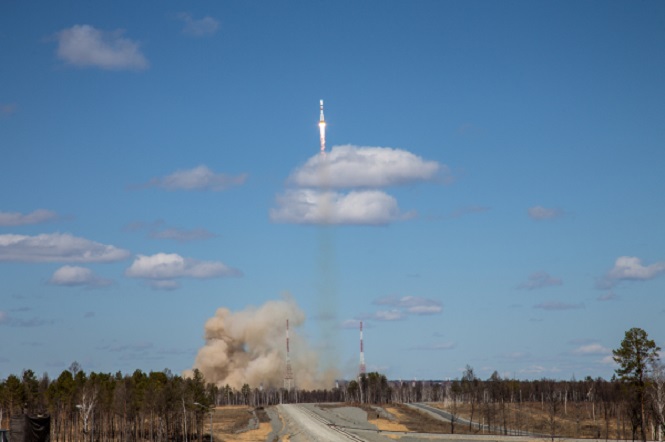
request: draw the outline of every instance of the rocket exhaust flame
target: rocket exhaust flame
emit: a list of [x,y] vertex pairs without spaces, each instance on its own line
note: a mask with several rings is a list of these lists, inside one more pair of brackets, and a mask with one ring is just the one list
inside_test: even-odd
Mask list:
[[320,100],[320,119],[319,123],[320,135],[320,150],[323,155],[325,152],[325,135],[326,123],[324,118],[323,105],[323,100]]

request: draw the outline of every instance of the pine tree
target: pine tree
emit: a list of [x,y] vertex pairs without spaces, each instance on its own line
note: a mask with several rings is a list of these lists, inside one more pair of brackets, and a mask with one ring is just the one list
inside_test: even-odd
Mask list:
[[625,336],[619,348],[613,351],[613,359],[620,366],[615,370],[620,380],[628,384],[636,396],[636,403],[639,407],[639,423],[641,431],[642,440],[646,442],[647,439],[645,425],[645,380],[649,372],[659,360],[658,353],[661,349],[650,339],[645,331],[639,328],[632,328],[626,332]]

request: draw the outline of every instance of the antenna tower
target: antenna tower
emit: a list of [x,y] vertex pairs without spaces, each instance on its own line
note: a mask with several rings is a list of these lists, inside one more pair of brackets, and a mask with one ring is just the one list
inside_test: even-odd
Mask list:
[[359,376],[361,376],[366,373],[366,368],[364,355],[363,336],[363,325],[361,320],[360,323],[360,355],[359,372]]
[[293,373],[290,360],[289,343],[289,321],[287,318],[286,323],[286,370],[284,380],[284,387],[287,391],[291,391],[294,385]]

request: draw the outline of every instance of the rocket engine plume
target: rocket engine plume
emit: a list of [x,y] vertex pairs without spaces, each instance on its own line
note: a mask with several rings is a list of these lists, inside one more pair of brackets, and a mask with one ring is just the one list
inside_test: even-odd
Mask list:
[[[283,299],[269,301],[259,307],[248,307],[243,310],[234,312],[222,307],[205,324],[205,345],[199,349],[193,367],[199,369],[207,381],[222,387],[228,384],[233,388],[240,389],[245,383],[257,388],[260,384],[269,387],[279,388],[283,385],[286,356],[284,342],[284,326],[286,318],[290,319],[291,328],[289,337],[291,350],[295,350],[289,357],[294,374],[298,379],[298,388],[328,388],[333,385],[336,373],[321,373],[319,369],[319,357],[294,330],[305,322],[305,315],[292,298],[287,297]],[[191,376],[191,370],[183,372],[183,376]]]
[[324,118],[323,105],[323,100],[320,100],[320,120],[318,124],[319,124],[320,134],[320,150],[321,154],[325,154],[325,135],[326,123]]

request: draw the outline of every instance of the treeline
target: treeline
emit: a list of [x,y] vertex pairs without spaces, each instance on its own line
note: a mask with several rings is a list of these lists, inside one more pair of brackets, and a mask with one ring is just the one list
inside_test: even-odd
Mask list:
[[12,416],[26,414],[34,416],[47,415],[51,416],[51,440],[57,442],[82,441],[188,441],[209,439],[209,433],[202,430],[213,407],[228,405],[265,406],[283,403],[312,402],[344,402],[348,396],[347,389],[313,390],[266,388],[245,384],[239,390],[228,386],[220,387],[206,382],[201,372],[195,369],[192,376],[187,378],[175,375],[168,370],[146,373],[138,369],[131,374],[85,372],[76,361],[53,380],[46,374],[38,378],[32,370],[24,370],[20,376],[12,374],[0,382],[0,428],[8,428]]
[[[87,374],[75,363],[52,381],[45,373],[39,380],[32,370],[24,370],[21,376],[11,375],[0,383],[0,426],[6,428],[11,416],[18,414],[41,415],[51,415],[51,441],[112,441],[145,440],[156,441],[201,439],[203,420],[219,395],[219,390],[214,385],[205,383],[202,374],[195,370],[193,378],[183,378],[167,371],[145,373],[137,369],[132,375],[97,373]],[[227,400],[237,403],[244,403],[243,391],[226,396]]]
[[[202,440],[203,421],[216,405],[244,405],[256,407],[284,403],[307,402],[342,402],[368,404],[423,402],[442,402],[450,415],[450,429],[454,434],[456,425],[467,425],[470,430],[507,434],[543,433],[543,426],[536,427],[525,410],[536,403],[547,418],[545,433],[553,438],[557,435],[562,416],[573,416],[579,426],[585,415],[593,422],[594,438],[662,440],[665,408],[665,370],[659,359],[660,348],[640,328],[627,331],[619,349],[613,351],[617,376],[608,381],[601,378],[568,381],[545,379],[531,381],[503,378],[495,371],[487,380],[479,379],[468,365],[460,379],[445,381],[388,381],[385,376],[376,372],[361,375],[357,380],[341,383],[330,389],[314,390],[267,388],[245,384],[239,389],[208,383],[197,369],[190,378],[183,378],[168,371],[147,373],[137,370],[132,374],[85,373],[76,362],[52,381],[45,373],[39,380],[32,370],[24,370],[21,376],[11,375],[0,383],[0,427],[6,428],[8,420],[14,414],[49,414],[51,418],[51,438],[55,441],[179,441]],[[463,422],[459,416],[464,407],[471,419]]]
[[[561,421],[566,420],[575,427],[567,437],[586,435],[600,439],[641,439],[640,429],[644,428],[647,439],[658,440],[662,439],[665,384],[665,377],[660,374],[649,379],[644,386],[646,404],[644,417],[641,412],[642,405],[633,385],[615,378],[609,381],[599,378],[567,381],[548,379],[529,381],[501,378],[496,371],[486,381],[476,377],[472,368],[467,366],[462,378],[437,386],[424,383],[413,392],[417,401],[444,402],[452,416],[451,429],[455,432],[455,425],[501,434],[531,434],[554,437],[562,435]],[[463,408],[473,423],[465,421],[463,425],[459,420],[459,413]],[[534,410],[540,418],[534,418]]]
[[[453,417],[450,424],[452,432],[464,425],[476,430],[504,434],[528,434],[536,431],[536,425],[522,412],[527,404],[540,404],[552,427],[546,428],[546,435],[558,435],[557,419],[566,416],[579,420],[584,415],[596,422],[598,439],[635,439],[640,426],[639,405],[627,384],[616,379],[607,382],[603,378],[565,381],[545,379],[530,381],[502,378],[496,371],[486,381],[478,378],[471,367],[467,367],[461,379],[446,381],[388,381],[384,375],[374,372],[330,389],[287,391],[283,389],[244,386],[238,390],[227,386],[220,388],[207,382],[197,369],[192,378],[183,378],[168,371],[147,373],[137,370],[131,374],[86,373],[75,363],[53,380],[46,375],[38,379],[31,370],[25,370],[21,376],[10,375],[0,383],[0,423],[4,417],[4,428],[11,415],[26,413],[33,415],[48,414],[52,417],[52,441],[172,441],[199,440],[210,437],[203,430],[212,406],[229,405],[265,406],[283,403],[308,402],[342,402],[372,404],[423,402],[443,402]],[[663,420],[663,378],[652,377],[647,384],[648,407],[645,425],[653,439],[657,439]],[[458,418],[463,406],[474,424]]]

